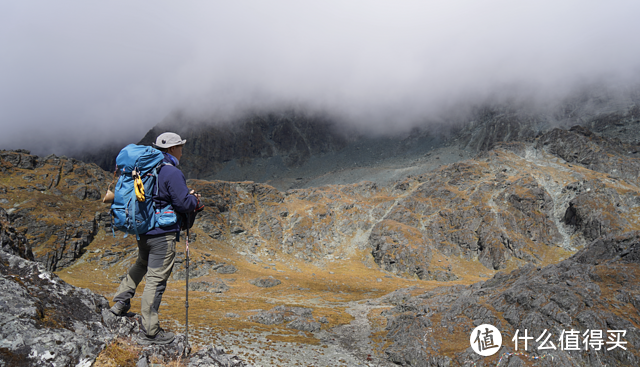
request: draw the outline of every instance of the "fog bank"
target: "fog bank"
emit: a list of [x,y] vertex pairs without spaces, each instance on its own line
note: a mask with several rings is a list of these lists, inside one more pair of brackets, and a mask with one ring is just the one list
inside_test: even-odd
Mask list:
[[476,2],[464,0],[448,2],[403,1],[305,2],[288,1],[184,2],[115,2],[95,3],[73,1],[6,3],[0,5],[0,81],[0,120],[4,129],[0,137],[0,149],[28,148],[38,154],[63,153],[82,146],[98,146],[108,142],[137,141],[145,132],[178,109],[198,119],[224,120],[248,109],[266,109],[284,106],[331,112],[347,124],[387,134],[425,121],[439,120],[466,105],[488,101],[518,100],[544,107],[587,85],[604,85],[619,91],[638,82],[640,73],[640,50],[635,39],[640,32],[640,3],[633,1],[600,2],[596,1],[540,1],[530,4],[501,1]]

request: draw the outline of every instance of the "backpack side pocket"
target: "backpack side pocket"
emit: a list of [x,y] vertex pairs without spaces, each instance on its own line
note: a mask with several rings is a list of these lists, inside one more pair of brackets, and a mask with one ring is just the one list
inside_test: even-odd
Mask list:
[[156,209],[155,215],[156,223],[157,227],[164,227],[171,226],[177,224],[178,218],[171,205],[169,205],[161,209]]

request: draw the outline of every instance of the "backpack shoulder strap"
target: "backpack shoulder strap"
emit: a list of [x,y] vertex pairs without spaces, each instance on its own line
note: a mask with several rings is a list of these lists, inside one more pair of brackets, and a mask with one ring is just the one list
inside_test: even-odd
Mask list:
[[157,196],[159,189],[159,182],[158,178],[161,168],[168,165],[169,166],[173,166],[173,164],[166,162],[163,161],[159,163],[153,171],[153,175],[154,175],[156,189],[154,195],[154,197]]

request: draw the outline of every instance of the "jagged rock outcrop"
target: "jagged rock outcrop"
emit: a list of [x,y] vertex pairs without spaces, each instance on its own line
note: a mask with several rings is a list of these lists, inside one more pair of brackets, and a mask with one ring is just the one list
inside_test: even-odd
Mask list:
[[577,125],[567,131],[556,128],[541,136],[536,142],[536,148],[557,156],[570,163],[579,164],[589,169],[599,172],[607,173],[614,177],[628,180],[637,184],[640,171],[640,158],[638,154],[640,146],[602,137],[581,126]]
[[622,191],[612,187],[607,187],[602,180],[572,182],[562,190],[572,192],[576,195],[569,203],[563,219],[574,231],[582,234],[584,238],[590,241],[603,236],[618,235],[633,227],[633,219],[625,214],[633,212],[640,203],[640,199],[636,193]]
[[34,260],[34,256],[30,244],[25,236],[17,232],[13,226],[9,224],[7,213],[3,208],[0,208],[0,250],[29,260]]
[[407,274],[411,276],[415,275],[422,279],[429,279],[430,272],[428,264],[431,262],[431,250],[430,241],[418,229],[390,220],[385,220],[376,224],[371,233],[369,240],[375,262],[382,268],[388,271]]
[[[553,200],[532,175],[524,171],[501,167],[497,164],[485,164],[470,161],[449,166],[432,175],[427,175],[409,179],[395,187],[412,187],[409,193],[400,198],[384,217],[403,224],[414,233],[412,240],[398,240],[388,231],[380,231],[380,221],[368,240],[377,263],[381,264],[384,258],[401,260],[403,269],[394,269],[386,264],[384,268],[402,274],[409,267],[422,270],[410,271],[410,275],[415,274],[422,279],[435,279],[426,268],[431,260],[426,256],[428,247],[447,256],[460,256],[470,260],[475,258],[488,268],[501,270],[512,257],[535,263],[541,260],[537,255],[540,244],[560,243],[560,235],[552,217]],[[396,255],[420,249],[423,255],[417,256]],[[415,250],[408,250],[408,244],[414,245]],[[385,239],[385,244],[380,244],[380,239]]]
[[[116,317],[109,310],[109,304],[105,297],[95,294],[89,290],[72,286],[63,281],[56,275],[47,271],[42,264],[24,259],[0,250],[0,323],[2,327],[0,331],[0,365],[16,367],[25,366],[90,366],[107,346],[116,338],[135,338],[140,330],[139,316],[134,314],[130,317]],[[148,365],[150,358],[168,363],[188,357],[190,349],[186,346],[184,335],[178,335],[175,341],[165,346],[152,346],[140,348],[138,366]],[[188,366],[248,366],[236,356],[225,354],[221,348],[204,347],[188,359]]]
[[586,120],[579,118],[573,120],[573,124],[579,124],[601,136],[611,139],[618,139],[626,144],[635,145],[640,144],[640,139],[638,134],[640,131],[640,100],[636,93],[635,101],[626,108],[618,111],[610,111],[596,115]]
[[83,251],[93,240],[100,226],[107,221],[102,213],[105,209],[104,204],[100,203],[101,194],[109,182],[106,173],[95,165],[81,162],[74,159],[52,155],[43,158],[31,155],[27,151],[0,151],[0,164],[2,168],[5,185],[0,185],[0,195],[5,206],[8,220],[19,233],[29,238],[34,245],[33,251],[36,260],[44,264],[47,270],[52,271],[69,266],[82,255]]
[[[3,151],[0,154],[2,173],[11,175],[20,174],[24,185],[16,187],[28,192],[52,190],[54,194],[71,193],[76,192],[75,196],[82,200],[86,199],[95,200],[101,198],[102,190],[108,182],[105,183],[106,175],[104,171],[94,164],[87,164],[76,159],[51,155],[43,158],[32,155],[27,150]],[[30,172],[37,169],[43,171],[36,176]],[[63,176],[69,176],[62,182]]]
[[609,90],[601,86],[591,85],[568,96],[563,100],[536,106],[534,101],[516,101],[517,98],[507,102],[499,103],[491,102],[472,107],[464,118],[456,120],[453,143],[461,147],[479,152],[491,150],[498,145],[510,142],[532,142],[536,137],[548,133],[555,128],[564,129],[578,125],[597,133],[601,136],[611,139],[618,139],[628,144],[639,144],[638,134],[640,130],[640,101],[637,90],[624,92]]
[[[542,268],[530,264],[508,274],[500,273],[491,279],[469,286],[441,287],[416,297],[406,298],[386,314],[388,321],[386,329],[393,344],[385,351],[391,361],[400,365],[423,366],[457,365],[478,362],[483,358],[474,353],[468,344],[471,332],[476,326],[487,323],[496,326],[503,335],[503,346],[494,359],[506,353],[516,352],[513,337],[518,329],[521,337],[525,330],[536,338],[546,330],[551,333],[555,349],[540,351],[535,341],[530,340],[527,354],[532,356],[553,355],[553,366],[596,365],[636,366],[640,361],[640,334],[638,314],[640,310],[640,288],[637,284],[640,273],[640,232],[632,232],[620,237],[600,238],[568,259]],[[599,350],[581,348],[577,351],[561,350],[558,343],[562,331],[579,330],[581,344],[584,338],[582,334],[591,330],[604,331],[603,347]],[[613,348],[612,339],[608,339],[608,330],[625,330],[622,347]],[[456,354],[444,346],[456,342],[456,349],[465,351]],[[520,352],[525,347],[520,340]]]
[[106,299],[87,290],[69,285],[47,270],[40,264],[0,251],[0,323],[2,327],[0,333],[0,359],[8,366],[89,366],[113,336],[102,323],[101,311],[109,306]]

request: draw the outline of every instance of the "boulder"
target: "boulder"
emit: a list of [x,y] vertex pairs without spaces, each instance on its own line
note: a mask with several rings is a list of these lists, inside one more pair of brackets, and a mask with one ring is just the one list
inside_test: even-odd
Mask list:
[[233,265],[229,264],[227,264],[220,267],[216,270],[219,274],[233,274],[237,272],[237,268]]
[[201,281],[195,282],[189,282],[189,290],[196,291],[203,291],[211,293],[223,293],[229,290],[229,286],[219,279],[214,282]]
[[15,366],[90,365],[114,335],[102,322],[102,311],[108,309],[109,305],[106,299],[87,290],[69,285],[52,273],[48,272],[42,264],[0,251],[0,322],[2,326],[0,333],[0,357]]
[[262,288],[267,288],[274,287],[282,283],[281,282],[281,281],[271,276],[267,277],[263,277],[250,280],[249,279],[249,283]]
[[277,306],[272,309],[267,311],[262,311],[257,314],[250,317],[249,320],[255,322],[267,325],[281,324],[282,323],[287,322],[286,327],[293,329],[312,332],[320,331],[321,323],[315,321],[312,315],[312,309],[300,307]]

